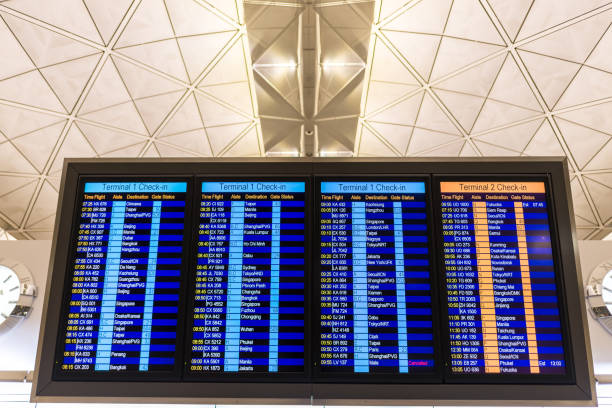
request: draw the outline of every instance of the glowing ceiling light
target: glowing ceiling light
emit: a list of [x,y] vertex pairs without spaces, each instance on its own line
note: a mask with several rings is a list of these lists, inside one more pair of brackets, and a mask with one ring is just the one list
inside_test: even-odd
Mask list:
[[604,240],[608,240],[612,241],[612,232],[610,233],[602,239]]
[[323,69],[327,68],[344,67],[354,67],[365,68],[366,63],[360,62],[337,62],[328,61],[320,63]]
[[322,150],[318,153],[320,157],[353,157],[353,152],[351,151],[340,151],[326,150]]
[[270,151],[266,152],[266,156],[269,157],[299,157],[299,153],[296,149],[291,151]]
[[287,62],[285,63],[258,63],[253,65],[254,68],[288,68],[293,69],[297,68],[297,64],[294,62]]

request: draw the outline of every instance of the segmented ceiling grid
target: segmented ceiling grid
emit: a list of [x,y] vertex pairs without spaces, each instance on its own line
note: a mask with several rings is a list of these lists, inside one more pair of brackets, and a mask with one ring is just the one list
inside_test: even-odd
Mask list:
[[[253,71],[242,1],[226,0],[113,0],[111,8],[105,0],[0,0],[0,225],[17,238],[48,239],[53,226],[63,157],[137,157],[264,156],[264,145],[280,150],[300,150],[300,137],[263,136],[260,123],[259,91]],[[612,46],[612,1],[562,0],[376,0],[356,136],[339,115],[323,143],[342,147],[355,137],[355,156],[470,156],[567,155],[572,167],[572,186],[577,225],[581,238],[600,238],[612,231]],[[248,0],[251,5],[301,4],[305,2]],[[372,0],[316,1],[329,7]],[[336,101],[353,109],[354,97]],[[334,40],[322,36],[321,44],[332,44]]]
[[360,128],[357,135],[355,150],[359,156],[567,156],[572,170],[572,187],[579,238],[600,239],[612,231],[612,44],[612,3],[608,1],[536,0],[383,0],[377,3],[366,74],[367,82],[362,98]]
[[0,77],[0,217],[9,233],[19,238],[49,238],[53,226],[63,157],[140,157],[261,156],[262,147],[246,32],[241,4],[231,0],[116,0],[111,6],[104,0],[73,0],[45,1],[11,0],[0,3],[0,39],[3,55]]

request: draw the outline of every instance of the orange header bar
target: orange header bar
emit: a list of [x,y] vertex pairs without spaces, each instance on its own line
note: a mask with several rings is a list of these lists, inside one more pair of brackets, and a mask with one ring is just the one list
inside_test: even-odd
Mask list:
[[486,182],[440,182],[441,193],[504,193],[508,194],[515,193],[519,194],[532,193],[545,193],[545,186],[544,182]]

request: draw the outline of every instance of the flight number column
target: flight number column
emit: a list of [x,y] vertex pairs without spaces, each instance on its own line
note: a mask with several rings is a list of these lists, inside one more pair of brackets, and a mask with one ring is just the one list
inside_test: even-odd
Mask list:
[[353,337],[352,333],[353,319],[352,309],[354,300],[352,293],[352,265],[351,238],[351,212],[350,203],[334,198],[330,195],[325,195],[321,203],[321,302],[321,365],[328,367],[349,367],[353,365]]
[[190,367],[191,371],[222,371],[224,350],[225,332],[225,318],[227,311],[227,298],[231,208],[231,203],[218,199],[207,199],[201,201],[196,278],[192,348],[192,358]]

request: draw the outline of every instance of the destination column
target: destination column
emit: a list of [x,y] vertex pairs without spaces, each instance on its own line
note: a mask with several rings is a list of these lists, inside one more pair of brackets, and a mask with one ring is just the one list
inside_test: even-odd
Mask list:
[[472,205],[474,216],[474,225],[478,273],[479,294],[482,328],[484,363],[486,373],[499,373],[499,355],[495,303],[491,257],[489,238],[489,233],[487,203],[482,201],[473,201]]

